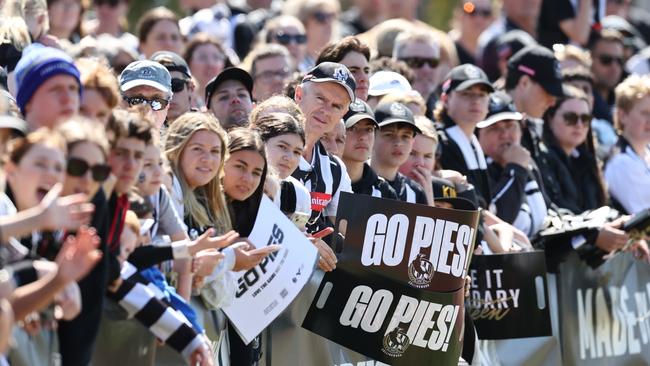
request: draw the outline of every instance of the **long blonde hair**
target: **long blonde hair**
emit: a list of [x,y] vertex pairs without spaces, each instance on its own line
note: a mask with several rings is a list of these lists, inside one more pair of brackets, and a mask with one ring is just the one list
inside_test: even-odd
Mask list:
[[[166,134],[164,147],[166,156],[173,172],[180,183],[182,190],[185,215],[191,217],[193,221],[204,227],[213,226],[220,232],[224,232],[230,230],[232,226],[221,185],[221,179],[224,163],[227,158],[227,135],[215,117],[209,113],[191,112],[183,115],[172,123]],[[221,143],[221,162],[216,176],[207,184],[192,190],[184,176],[180,162],[181,155],[189,141],[195,133],[202,130],[210,131],[217,135]],[[199,201],[199,196],[205,197],[206,207]]]

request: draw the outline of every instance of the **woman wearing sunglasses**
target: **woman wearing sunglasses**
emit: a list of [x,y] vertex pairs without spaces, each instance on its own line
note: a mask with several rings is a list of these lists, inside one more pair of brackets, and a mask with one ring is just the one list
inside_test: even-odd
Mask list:
[[577,88],[567,86],[565,96],[557,99],[555,105],[549,108],[544,115],[544,132],[543,137],[548,149],[549,171],[543,171],[544,185],[551,201],[560,207],[565,208],[577,214],[586,210],[598,208],[606,203],[606,196],[600,168],[596,159],[594,143],[590,126],[592,118],[591,111],[586,94]]
[[[8,150],[8,160],[5,166],[7,185],[5,193],[18,212],[33,209],[43,201],[54,186],[63,182],[66,163],[66,146],[62,135],[55,131],[47,129],[40,129],[19,140],[13,141]],[[25,327],[14,332],[17,346],[10,354],[11,364],[42,364],[56,352],[64,353],[62,348],[58,349],[53,347],[56,338],[54,313],[52,308],[24,320]],[[59,227],[53,227],[43,231],[35,230],[20,239],[27,250],[27,258],[32,259],[43,258],[49,260],[58,260],[58,251],[65,251],[63,244],[66,231]],[[70,320],[79,314],[82,305],[78,286],[73,282],[58,298],[63,310],[63,319]],[[67,225],[66,229],[78,229],[81,223],[87,224],[91,215],[87,215],[85,220],[73,226]],[[100,257],[98,256],[86,270],[90,269]],[[19,320],[23,320],[24,313]]]

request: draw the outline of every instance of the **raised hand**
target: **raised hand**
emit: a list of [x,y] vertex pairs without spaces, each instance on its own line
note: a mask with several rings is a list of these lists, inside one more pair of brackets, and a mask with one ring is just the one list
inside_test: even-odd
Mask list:
[[75,236],[69,236],[64,243],[60,251],[55,260],[59,267],[56,275],[66,283],[72,281],[77,281],[82,278],[94,267],[103,254],[97,249],[99,245],[100,240],[93,228],[81,227]]
[[88,202],[88,197],[84,194],[79,194],[63,197],[59,197],[62,189],[62,184],[58,183],[50,189],[39,205],[42,211],[41,217],[42,221],[42,225],[41,229],[54,231],[59,229],[72,230],[76,230],[80,227],[89,223],[95,206]]
[[198,237],[195,241],[188,245],[191,256],[203,250],[208,249],[220,249],[229,246],[235,242],[239,236],[239,235],[236,231],[232,230],[227,233],[220,236],[213,237],[214,229],[207,229],[200,237]]
[[251,245],[244,242],[240,242],[233,245],[236,257],[235,263],[233,271],[249,270],[257,265],[269,254],[278,251],[281,247],[278,245],[269,245],[262,248],[256,249]]

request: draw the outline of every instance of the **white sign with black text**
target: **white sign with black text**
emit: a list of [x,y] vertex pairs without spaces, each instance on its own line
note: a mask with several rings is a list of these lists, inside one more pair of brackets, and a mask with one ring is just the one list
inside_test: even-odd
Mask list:
[[235,299],[231,305],[223,309],[243,341],[248,344],[257,336],[278,316],[286,309],[302,289],[311,276],[318,257],[317,250],[306,237],[267,197],[263,196],[253,230],[247,239],[257,248],[275,244],[281,245],[281,249],[269,255],[257,266],[246,272],[242,271],[237,274],[238,281]]

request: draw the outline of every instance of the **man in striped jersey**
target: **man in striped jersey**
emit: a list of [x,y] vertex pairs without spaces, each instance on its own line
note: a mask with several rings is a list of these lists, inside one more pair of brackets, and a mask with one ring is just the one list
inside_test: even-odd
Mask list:
[[344,116],[344,121],[346,129],[346,140],[343,155],[343,159],[352,182],[352,189],[353,193],[370,195],[374,197],[397,199],[397,195],[391,186],[382,178],[375,173],[367,162],[373,149],[375,138],[375,132],[378,127],[374,114],[369,105],[360,99],[356,99],[354,103],[351,103],[349,112]]
[[334,129],[348,110],[349,105],[354,99],[355,81],[347,68],[342,64],[330,62],[324,62],[309,70],[301,82],[295,89],[295,100],[306,117],[305,128],[305,147],[298,167],[292,176],[301,181],[310,192],[312,213],[307,226],[308,232],[313,233],[331,225],[335,220],[339,196],[341,191],[351,192],[351,186],[350,179],[341,160],[328,153],[319,140],[325,133]]
[[415,135],[421,132],[415,123],[413,114],[407,107],[400,103],[393,102],[389,103],[380,103],[375,110],[375,116],[379,126],[371,160],[371,167],[380,176],[387,181],[395,191],[399,199],[407,202],[434,205],[428,199],[422,187],[417,183],[398,172],[399,168],[409,157],[413,146]]

